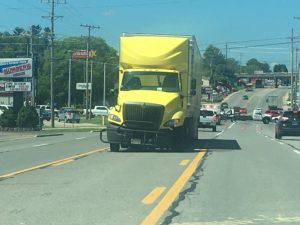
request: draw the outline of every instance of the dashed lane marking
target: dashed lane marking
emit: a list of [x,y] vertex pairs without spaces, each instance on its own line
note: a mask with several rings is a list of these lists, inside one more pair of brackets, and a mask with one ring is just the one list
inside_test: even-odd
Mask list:
[[186,166],[189,162],[191,160],[182,160],[179,165],[182,166]]
[[143,203],[149,205],[147,204],[151,204],[165,191],[166,187],[157,187],[153,189],[142,201]]
[[34,145],[31,147],[40,147],[48,145],[47,143],[43,143],[43,144]]

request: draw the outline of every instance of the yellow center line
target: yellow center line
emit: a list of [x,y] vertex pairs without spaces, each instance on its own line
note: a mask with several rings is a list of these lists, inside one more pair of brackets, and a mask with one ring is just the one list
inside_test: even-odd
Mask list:
[[51,165],[67,161],[68,160],[74,160],[78,158],[86,156],[99,152],[103,151],[108,149],[109,148],[105,148],[101,149],[93,150],[91,151],[79,154],[77,154],[73,156],[65,158],[58,160],[53,161],[46,163],[31,167],[20,170],[6,174],[0,176],[0,180],[3,179],[13,176],[23,173],[31,171],[45,167],[51,166]]
[[167,187],[157,187],[155,188],[141,201],[145,204],[151,204],[163,193],[166,188]]
[[182,160],[179,165],[182,166],[186,166],[189,162],[191,160]]
[[203,148],[195,157],[193,160],[180,176],[166,194],[163,198],[151,212],[147,216],[140,225],[155,225],[156,223],[160,218],[163,214],[170,206],[174,201],[184,186],[198,167],[199,163],[207,151]]
[[52,164],[52,166],[57,166],[61,165],[72,162],[75,160],[73,159],[68,159],[70,160],[66,160],[58,163]]

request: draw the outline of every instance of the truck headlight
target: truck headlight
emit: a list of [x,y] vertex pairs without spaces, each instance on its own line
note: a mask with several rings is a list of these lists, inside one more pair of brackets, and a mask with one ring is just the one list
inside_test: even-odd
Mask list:
[[180,123],[180,119],[170,119],[172,120],[168,120],[164,125],[166,127],[175,127]]
[[109,114],[109,119],[116,122],[121,122],[121,119],[117,116],[113,114]]

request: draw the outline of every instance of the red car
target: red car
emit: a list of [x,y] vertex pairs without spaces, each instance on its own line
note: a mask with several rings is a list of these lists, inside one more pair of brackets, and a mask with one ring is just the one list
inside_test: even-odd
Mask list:
[[239,111],[240,114],[247,114],[247,108],[240,108]]
[[274,109],[272,110],[268,110],[264,113],[267,114],[271,115],[271,117],[276,117],[281,115],[282,114],[282,110],[280,109]]

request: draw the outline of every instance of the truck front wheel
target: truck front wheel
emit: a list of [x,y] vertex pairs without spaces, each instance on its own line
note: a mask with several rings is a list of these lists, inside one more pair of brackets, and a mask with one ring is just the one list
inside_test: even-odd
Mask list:
[[110,143],[110,151],[113,152],[119,152],[120,148],[120,145],[115,143]]

